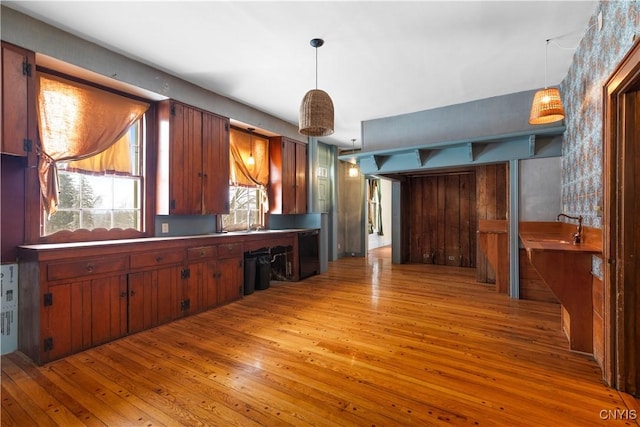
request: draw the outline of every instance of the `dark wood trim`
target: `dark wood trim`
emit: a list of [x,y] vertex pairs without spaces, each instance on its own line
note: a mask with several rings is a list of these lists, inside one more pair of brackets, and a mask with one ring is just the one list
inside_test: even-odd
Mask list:
[[632,92],[640,81],[640,39],[638,39],[605,84],[603,89],[604,115],[603,131],[604,151],[603,177],[604,181],[603,246],[604,270],[604,350],[603,361],[604,377],[607,382],[618,389],[637,394],[640,390],[637,375],[640,343],[636,335],[629,333],[634,330],[635,319],[640,310],[634,296],[637,285],[628,279],[634,272],[628,271],[625,261],[631,253],[633,242],[627,241],[631,237],[624,234],[631,221],[636,221],[633,217],[633,206],[637,195],[629,192],[633,177],[640,173],[628,157],[632,139],[627,133],[626,123],[630,112],[625,107],[628,93]]

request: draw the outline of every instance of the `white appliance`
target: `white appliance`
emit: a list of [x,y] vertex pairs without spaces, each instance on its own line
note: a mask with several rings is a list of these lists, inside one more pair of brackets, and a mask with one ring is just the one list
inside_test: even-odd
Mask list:
[[2,264],[0,267],[0,291],[1,303],[0,326],[1,341],[0,342],[0,354],[4,355],[17,350],[18,334],[18,264]]

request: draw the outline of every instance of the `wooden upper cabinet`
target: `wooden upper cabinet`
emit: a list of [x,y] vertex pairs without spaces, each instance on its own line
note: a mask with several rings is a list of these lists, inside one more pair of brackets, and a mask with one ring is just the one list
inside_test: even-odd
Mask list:
[[228,191],[229,169],[229,119],[169,100],[161,102],[158,110],[159,134],[157,185],[157,213],[176,215],[229,213]]
[[298,214],[307,212],[307,145],[284,137],[272,137],[269,142],[270,160],[270,173],[269,196],[270,212],[277,214]]
[[230,153],[229,142],[229,120],[206,112],[203,115],[203,149],[202,153],[203,167],[203,213],[228,214],[230,209],[229,200]]
[[36,117],[35,110],[35,57],[34,53],[3,42],[2,46],[1,89],[0,93],[2,113],[1,152],[7,154],[18,156],[26,156],[34,142]]

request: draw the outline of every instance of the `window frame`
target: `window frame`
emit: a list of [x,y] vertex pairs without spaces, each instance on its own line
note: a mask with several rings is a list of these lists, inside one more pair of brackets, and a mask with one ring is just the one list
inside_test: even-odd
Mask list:
[[43,224],[42,220],[44,213],[38,175],[38,149],[40,145],[39,136],[37,130],[37,120],[35,100],[36,94],[34,89],[32,96],[34,100],[30,117],[34,117],[30,124],[36,129],[35,134],[37,139],[33,144],[33,149],[27,154],[26,193],[26,205],[25,240],[27,244],[85,242],[149,237],[154,235],[155,225],[155,192],[157,129],[157,102],[118,90],[87,80],[46,68],[37,66],[37,70],[43,72],[60,76],[66,79],[91,86],[126,97],[143,101],[149,103],[150,107],[143,116],[142,123],[142,166],[143,167],[141,189],[142,194],[141,209],[142,230],[124,229],[97,229],[89,230],[83,229],[72,231],[61,231],[45,236],[41,235]]

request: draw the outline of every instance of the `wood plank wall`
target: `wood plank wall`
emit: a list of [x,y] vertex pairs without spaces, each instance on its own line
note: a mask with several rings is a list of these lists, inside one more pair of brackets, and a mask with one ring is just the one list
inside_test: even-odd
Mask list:
[[411,177],[408,181],[409,195],[408,205],[410,214],[409,262],[468,267],[476,267],[476,231],[477,227],[475,174],[472,170],[454,173]]

